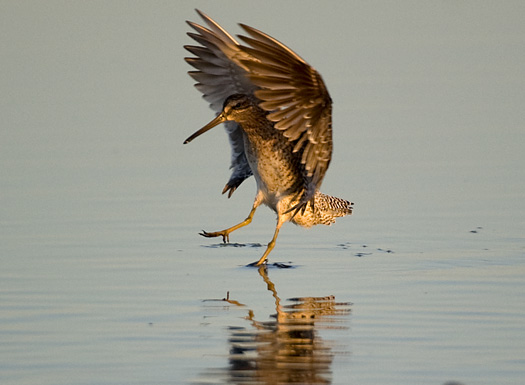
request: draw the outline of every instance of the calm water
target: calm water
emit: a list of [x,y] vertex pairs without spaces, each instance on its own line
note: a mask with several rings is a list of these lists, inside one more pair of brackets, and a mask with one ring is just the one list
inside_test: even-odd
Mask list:
[[265,207],[259,209],[251,225],[232,234],[230,246],[196,235],[202,229],[214,231],[236,223],[248,215],[255,192],[254,181],[248,181],[229,199],[219,194],[228,177],[229,148],[223,131],[218,127],[185,147],[182,141],[213,116],[187,77],[182,44],[187,44],[185,19],[197,20],[191,4],[71,3],[2,3],[0,12],[2,37],[0,175],[0,383],[5,384],[264,384],[287,383],[336,384],[521,384],[525,375],[525,91],[523,6],[520,2],[495,5],[468,2],[431,4],[349,3],[344,10],[322,8],[315,2],[279,3],[279,16],[264,6],[256,13],[235,3],[198,5],[235,34],[238,20],[262,29],[291,46],[322,73],[335,102],[334,124],[335,154],[322,191],[355,201],[354,215],[339,219],[334,226],[305,229],[284,225],[269,262],[286,264],[290,269],[272,265],[265,271],[244,266],[258,259],[274,232],[275,216]]

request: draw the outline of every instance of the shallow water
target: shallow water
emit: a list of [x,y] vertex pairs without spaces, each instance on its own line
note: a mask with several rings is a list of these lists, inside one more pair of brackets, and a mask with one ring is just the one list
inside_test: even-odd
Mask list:
[[[248,214],[256,188],[250,179],[229,199],[219,194],[228,176],[228,144],[220,127],[184,147],[182,141],[213,116],[187,78],[182,45],[187,44],[185,19],[196,20],[192,5],[107,3],[11,3],[2,5],[3,67],[2,129],[0,145],[0,383],[5,384],[319,383],[355,384],[520,384],[525,376],[525,188],[524,52],[523,7],[520,3],[478,7],[475,3],[389,6],[348,3],[346,10],[300,9],[305,21],[287,20],[299,3],[283,3],[280,15],[240,9],[234,21],[230,8],[209,3],[204,10],[234,32],[237,20],[259,27],[293,47],[322,73],[334,100],[335,154],[322,191],[355,201],[354,214],[329,227],[306,229],[284,224],[266,271],[244,266],[258,259],[273,234],[276,218],[266,207],[259,208],[251,225],[232,234],[230,245],[196,235],[202,229],[213,231],[236,223]],[[345,33],[345,50],[336,50],[332,29]]]

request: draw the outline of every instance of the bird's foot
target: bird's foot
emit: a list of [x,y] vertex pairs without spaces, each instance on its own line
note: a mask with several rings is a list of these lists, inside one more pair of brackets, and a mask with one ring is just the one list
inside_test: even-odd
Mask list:
[[281,269],[294,268],[294,267],[291,263],[291,262],[287,263],[277,262],[272,263],[268,263],[268,260],[266,260],[262,263],[260,265],[258,261],[257,261],[247,264],[246,267],[257,267],[260,269],[262,268],[266,270],[269,267],[273,267]]
[[255,261],[246,265],[248,267],[267,267],[267,260],[263,260],[265,261]]
[[209,238],[222,236],[223,240],[223,243],[229,243],[229,231],[225,230],[214,232],[207,232],[203,230],[202,231],[201,233],[198,233],[202,236],[207,237]]

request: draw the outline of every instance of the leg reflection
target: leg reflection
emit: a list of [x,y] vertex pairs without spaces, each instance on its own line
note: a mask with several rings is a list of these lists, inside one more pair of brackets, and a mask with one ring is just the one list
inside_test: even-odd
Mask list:
[[228,376],[228,383],[239,384],[259,383],[264,384],[331,384],[331,366],[334,355],[331,342],[323,340],[320,335],[319,330],[343,321],[344,317],[350,313],[349,303],[337,303],[334,296],[291,298],[283,305],[274,284],[270,279],[265,266],[260,266],[259,273],[275,300],[275,313],[269,321],[258,321],[253,311],[249,311],[247,319],[251,322],[250,327],[231,327],[229,341],[230,347]]

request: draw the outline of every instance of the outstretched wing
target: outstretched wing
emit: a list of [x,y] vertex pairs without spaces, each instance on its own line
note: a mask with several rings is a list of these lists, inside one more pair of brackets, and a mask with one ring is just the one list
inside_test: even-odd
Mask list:
[[[264,33],[251,27],[241,24],[242,28],[251,36],[238,36],[250,47],[243,47],[244,51],[249,54],[249,59],[240,60],[248,70],[248,77],[259,89],[255,91],[255,96],[261,101],[260,106],[270,112],[267,118],[276,123],[274,127],[282,131],[287,138],[294,143],[294,151],[301,152],[301,160],[315,189],[319,188],[330,163],[333,145],[332,138],[332,102],[326,87],[319,73],[294,52],[278,41]],[[313,198],[313,194],[307,198]]]
[[[235,93],[253,94],[257,87],[248,79],[246,70],[239,61],[248,56],[241,48],[238,42],[215,22],[205,14],[196,10],[210,28],[204,27],[192,22],[187,22],[197,33],[191,32],[187,34],[201,45],[197,46],[191,45],[184,46],[188,51],[196,56],[184,59],[197,70],[189,71],[189,75],[198,82],[195,85],[198,90],[203,93],[203,98],[210,103],[210,107],[217,112],[221,112],[225,98]],[[225,126],[231,146],[231,162],[232,174],[222,193],[228,192],[229,198],[237,187],[247,178],[253,174],[245,156],[243,133],[238,124],[234,122],[227,122]]]
[[[198,70],[188,72],[198,82],[196,86],[215,111],[220,111],[225,99],[232,94],[239,93],[256,96],[262,108],[269,112],[267,116],[293,145],[295,152],[299,152],[306,171],[305,179],[307,183],[305,194],[301,198],[302,202],[312,201],[315,193],[319,188],[330,163],[333,145],[332,140],[332,103],[325,85],[319,73],[294,52],[278,41],[257,29],[241,24],[249,36],[238,36],[249,46],[241,45],[215,22],[210,18],[201,12],[197,11],[209,27],[209,29],[188,21],[188,24],[198,32],[188,34],[202,46],[186,46],[196,57],[185,60]],[[232,147],[232,160],[233,174],[225,189],[231,184],[230,195],[245,178],[251,174],[244,152],[243,133],[237,124],[232,123],[227,129]]]

